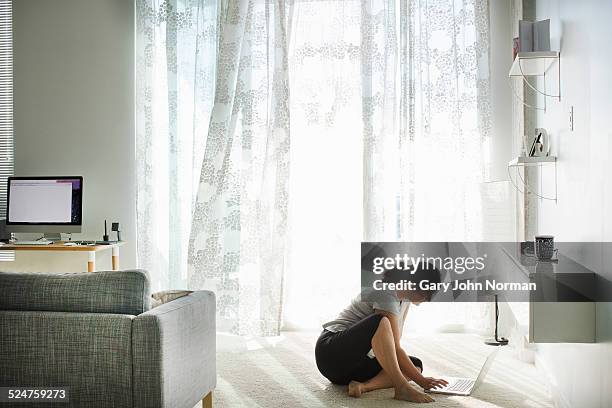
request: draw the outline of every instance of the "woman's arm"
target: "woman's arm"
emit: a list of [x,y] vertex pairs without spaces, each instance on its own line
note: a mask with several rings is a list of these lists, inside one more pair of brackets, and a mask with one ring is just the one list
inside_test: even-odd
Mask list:
[[405,307],[402,314],[401,321],[400,331],[399,336],[400,334],[400,340],[403,333],[406,319],[408,310],[410,308],[406,307]]
[[391,324],[394,340],[397,358],[401,371],[408,377],[425,389],[429,389],[448,384],[445,380],[437,379],[429,377],[424,377],[418,369],[414,365],[407,354],[400,345],[401,331],[400,326],[404,326],[399,321],[398,316],[390,312],[376,309],[376,313],[384,316],[388,318]]

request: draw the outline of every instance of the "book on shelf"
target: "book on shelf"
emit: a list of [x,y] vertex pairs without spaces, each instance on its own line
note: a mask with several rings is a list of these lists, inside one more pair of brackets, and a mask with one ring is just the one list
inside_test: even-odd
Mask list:
[[533,22],[532,21],[520,20],[519,23],[518,52],[527,52],[550,51],[550,19]]

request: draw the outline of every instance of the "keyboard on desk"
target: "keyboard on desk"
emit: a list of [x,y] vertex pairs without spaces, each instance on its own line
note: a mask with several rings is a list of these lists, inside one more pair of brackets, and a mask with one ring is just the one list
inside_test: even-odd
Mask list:
[[38,241],[17,241],[12,244],[17,246],[21,245],[24,245],[41,246],[49,245],[53,243],[52,241],[40,240],[36,240]]

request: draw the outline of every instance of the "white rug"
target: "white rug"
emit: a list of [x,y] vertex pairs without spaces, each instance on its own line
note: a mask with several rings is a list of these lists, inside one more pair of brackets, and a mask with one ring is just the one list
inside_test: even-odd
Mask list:
[[[217,371],[218,384],[214,394],[214,404],[215,408],[232,407],[402,407],[416,405],[391,399],[393,390],[381,390],[365,394],[360,400],[346,396],[346,388],[330,384],[317,370],[314,360],[313,350],[318,333],[310,332],[285,332],[280,338],[268,339],[247,339],[224,335],[218,335]],[[484,383],[469,397],[434,395],[435,402],[426,406],[435,407],[553,407],[544,379],[534,366],[515,359],[510,348],[503,348],[499,353]],[[485,346],[480,337],[467,334],[435,334],[424,336],[408,336],[403,342],[408,352],[422,359],[428,376],[460,376],[475,377],[487,354],[493,350],[490,346]]]

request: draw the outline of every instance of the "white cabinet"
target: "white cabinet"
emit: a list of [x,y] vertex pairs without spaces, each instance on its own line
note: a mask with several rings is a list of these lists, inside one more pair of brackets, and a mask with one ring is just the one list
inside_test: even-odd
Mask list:
[[[596,343],[596,304],[593,300],[597,297],[596,291],[601,280],[595,273],[565,256],[560,251],[557,262],[538,262],[533,257],[520,254],[522,248],[520,244],[507,244],[502,249],[508,257],[508,263],[503,267],[518,268],[532,282],[536,282],[539,286],[538,294],[531,296],[528,305],[528,338],[530,343]],[[578,301],[567,301],[574,299]]]

